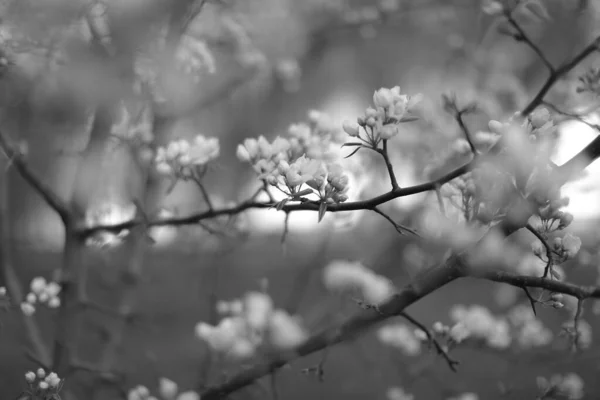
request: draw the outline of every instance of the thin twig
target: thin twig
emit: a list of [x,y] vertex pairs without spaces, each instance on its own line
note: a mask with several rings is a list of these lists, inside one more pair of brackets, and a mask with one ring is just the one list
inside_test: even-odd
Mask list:
[[535,305],[537,302],[538,301],[534,299],[530,293],[528,288],[525,286],[523,286],[523,289],[530,302],[530,304],[532,308],[533,313],[537,316],[537,313]]
[[546,95],[556,82],[572,70],[591,54],[598,50],[598,47],[600,43],[600,36],[598,36],[592,43],[587,46],[570,61],[569,62],[554,70],[549,76],[539,91],[521,112],[522,117],[528,115],[543,102]]
[[377,207],[373,207],[371,210],[385,218],[387,221],[391,223],[394,227],[400,234],[404,234],[405,231],[410,233],[418,237],[420,237],[420,235],[415,231],[410,228],[407,227],[396,222],[389,216],[387,214]]
[[541,50],[531,39],[515,19],[512,14],[512,10],[505,10],[504,16],[505,15],[510,25],[518,32],[517,35],[513,35],[514,39],[520,42],[523,42],[534,51],[540,60],[542,61],[549,71],[551,75],[555,73],[555,69],[551,63],[545,55]]
[[11,164],[18,170],[21,176],[44,200],[59,216],[64,223],[67,223],[71,215],[71,210],[66,200],[60,198],[51,187],[47,185],[41,177],[30,167],[25,158],[25,154],[10,142],[5,133],[0,130],[0,146]]
[[538,240],[542,243],[545,248],[547,257],[548,259],[544,271],[543,277],[546,278],[550,272],[552,268],[553,264],[553,259],[552,250],[550,246],[545,237],[534,228],[531,224],[527,224],[526,229],[530,232],[535,235]]
[[425,333],[430,343],[432,343],[436,349],[438,354],[442,356],[445,360],[449,367],[453,372],[457,372],[456,366],[460,364],[459,361],[455,360],[451,358],[447,351],[431,333],[430,330],[416,319],[405,312],[400,313],[400,315]]

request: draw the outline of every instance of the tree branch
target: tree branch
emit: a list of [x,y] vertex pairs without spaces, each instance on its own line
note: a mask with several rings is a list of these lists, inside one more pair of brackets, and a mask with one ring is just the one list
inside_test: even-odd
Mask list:
[[[400,197],[408,196],[432,190],[441,185],[450,181],[467,172],[473,167],[474,163],[470,162],[433,181],[413,186],[391,191],[367,200],[328,205],[327,212],[338,212],[371,209],[379,205]],[[148,226],[176,226],[197,224],[199,221],[224,215],[233,215],[249,209],[262,209],[274,207],[271,203],[256,202],[252,200],[227,208],[210,210],[184,217],[177,217],[160,219],[148,222]],[[123,223],[110,225],[82,226],[78,227],[79,234],[83,237],[87,237],[102,231],[117,232],[145,223],[139,219],[134,219]],[[286,204],[281,210],[285,212],[302,211],[318,211],[320,205],[316,202],[304,202],[295,204]]]
[[[202,393],[203,400],[215,400],[244,387],[294,360],[349,339],[393,316],[401,315],[405,308],[432,292],[461,277],[468,276],[512,285],[521,288],[536,287],[559,293],[569,294],[581,300],[589,297],[600,298],[600,287],[592,286],[580,286],[539,277],[522,276],[502,271],[482,271],[472,268],[467,269],[463,257],[467,255],[467,250],[459,254],[453,254],[441,265],[427,271],[389,300],[378,307],[378,312],[367,310],[347,320],[341,324],[325,330],[311,337],[291,351],[276,355],[274,359],[261,363],[241,372],[220,386],[210,388]],[[582,170],[594,159],[600,156],[600,136],[577,155],[558,169],[558,174],[569,168],[573,159],[579,159],[582,152],[593,156],[576,165]],[[488,232],[473,248],[476,252],[479,244],[485,241],[490,234],[502,233],[506,237],[522,227],[516,225],[507,217]],[[560,178],[560,185],[565,184],[564,174]],[[468,269],[469,275],[464,274]]]
[[524,116],[528,115],[543,102],[544,98],[548,92],[557,81],[573,69],[586,58],[594,52],[597,51],[600,43],[600,36],[587,46],[569,62],[554,70],[550,74],[542,87],[536,95],[524,109],[520,114]]
[[445,264],[427,272],[411,284],[407,286],[388,301],[378,307],[379,313],[372,310],[364,310],[357,315],[349,319],[340,325],[335,325],[311,337],[291,351],[276,355],[272,360],[257,364],[241,372],[221,385],[207,389],[201,395],[202,400],[217,400],[228,394],[240,389],[284,366],[297,358],[305,356],[352,338],[358,335],[365,330],[391,317],[400,315],[405,308],[430,293],[460,277],[461,262],[458,257],[451,257]]
[[59,197],[32,169],[25,160],[25,156],[21,150],[16,148],[9,140],[4,132],[0,131],[0,146],[7,157],[9,162],[17,169],[22,177],[43,199],[59,216],[64,223],[66,224],[70,218],[71,213],[70,208],[67,202]]
[[515,28],[518,33],[512,37],[519,42],[523,42],[535,52],[538,57],[544,64],[548,69],[551,75],[555,73],[555,69],[548,59],[541,50],[529,37],[523,29],[517,22],[514,18],[511,11],[507,9],[504,14],[506,17],[510,25]]

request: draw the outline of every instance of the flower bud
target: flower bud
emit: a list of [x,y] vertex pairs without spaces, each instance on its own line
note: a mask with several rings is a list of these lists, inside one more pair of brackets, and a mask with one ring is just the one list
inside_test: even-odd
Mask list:
[[572,223],[573,219],[573,215],[569,213],[566,212],[561,215],[559,229],[561,229],[567,227]]
[[252,159],[249,152],[246,148],[246,147],[241,144],[240,143],[237,147],[236,151],[236,155],[239,160],[243,162],[248,162]]
[[380,138],[386,140],[391,138],[398,134],[398,128],[396,125],[388,124],[383,126],[381,130],[379,132]]
[[541,256],[544,250],[544,246],[538,241],[534,241],[536,242],[532,243],[531,247],[534,254],[535,255],[539,257],[540,256]]
[[50,385],[48,386],[55,388],[56,386],[57,388],[60,383],[60,379],[56,373],[55,372],[51,372],[45,379],[45,383],[46,382]]
[[353,124],[349,121],[348,122],[347,120],[343,122],[343,129],[348,135],[352,137],[356,137],[359,136],[359,131],[358,127]]
[[532,125],[534,129],[540,128],[548,122],[550,121],[550,117],[551,117],[550,113],[546,108],[542,108],[536,110],[531,114],[530,119]]
[[28,293],[28,295],[26,297],[26,302],[31,304],[35,304],[37,299],[35,294],[33,293]]
[[39,368],[36,373],[38,378],[43,379],[46,375],[45,371],[43,370],[45,369]]
[[48,302],[48,307],[51,308],[59,308],[61,304],[60,298],[55,296],[55,297],[50,298],[50,299]]
[[47,283],[45,278],[41,277],[35,277],[31,282],[30,286],[31,292],[32,292],[37,295],[38,295],[45,290]]
[[440,334],[444,333],[444,325],[440,322],[438,321],[433,324],[433,329],[436,333]]
[[29,371],[25,374],[25,378],[28,383],[33,383],[35,381],[36,377],[35,373],[31,371]]
[[169,379],[165,378],[160,378],[159,383],[159,393],[165,400],[169,400],[174,399],[178,392],[178,385],[173,381]]
[[30,316],[34,314],[35,312],[35,308],[32,304],[25,302],[23,303],[21,303],[20,308],[21,306],[21,310],[25,316]]
[[366,109],[365,115],[366,119],[378,117],[376,116],[378,115],[377,110],[376,110],[371,107],[370,107]]
[[47,382],[43,381],[42,381],[40,382],[39,383],[39,389],[42,390],[47,390],[49,388],[49,384]]
[[559,302],[563,300],[564,296],[562,293],[552,293],[551,297],[551,301],[552,300],[556,302]]

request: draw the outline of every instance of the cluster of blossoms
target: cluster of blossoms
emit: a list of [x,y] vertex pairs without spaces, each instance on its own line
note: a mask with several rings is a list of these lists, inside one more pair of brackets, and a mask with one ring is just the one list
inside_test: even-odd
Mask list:
[[512,334],[514,339],[520,347],[524,349],[549,345],[553,339],[553,334],[539,319],[535,318],[530,306],[522,304],[524,305],[518,305],[509,312],[507,317],[512,327]]
[[[398,324],[391,324],[385,325],[378,329],[377,334],[378,339],[384,344],[402,350],[407,356],[415,356],[419,354],[421,349],[421,337],[418,337],[415,331],[404,324],[396,323]],[[418,332],[422,332],[419,329]]]
[[50,308],[59,308],[61,303],[59,296],[61,289],[60,285],[55,282],[47,282],[45,278],[41,277],[36,277],[31,281],[30,286],[31,291],[27,294],[26,299],[21,305],[21,310],[26,316],[30,316],[34,314],[36,310],[35,306],[36,303],[45,304]]
[[582,243],[580,238],[575,236],[570,233],[568,233],[562,237],[556,237],[553,242],[553,248],[555,253],[559,256],[559,260],[563,261],[574,258],[580,250]]
[[552,333],[540,320],[535,318],[530,307],[525,305],[518,305],[508,312],[505,317],[495,316],[485,307],[476,305],[469,307],[458,305],[451,310],[451,317],[457,323],[451,328],[446,328],[453,343],[457,344],[468,338],[472,338],[485,341],[488,346],[504,350],[514,342],[522,349],[547,346],[551,343],[554,337]]
[[326,288],[331,291],[354,294],[359,295],[368,305],[377,306],[388,300],[395,292],[394,286],[386,277],[379,275],[359,262],[355,262],[339,260],[334,260],[324,268],[323,277],[323,281]]
[[239,145],[236,152],[239,161],[250,163],[260,179],[279,190],[287,196],[287,200],[300,200],[302,196],[316,195],[321,204],[341,203],[348,199],[347,195],[349,178],[344,173],[342,166],[334,162],[339,156],[335,149],[338,144],[339,134],[329,117],[317,111],[310,111],[309,116],[310,124],[292,124],[288,130],[289,138],[277,137],[270,143],[263,135],[257,139],[249,138]]
[[[533,198],[539,205],[541,214],[545,216],[560,217],[555,210],[565,205],[561,203],[559,185],[551,179],[550,156],[554,150],[558,133],[557,127],[548,110],[543,108],[535,111],[527,118],[516,115],[504,123],[493,120],[488,123],[489,132],[478,132],[470,138],[476,151],[486,153],[500,141],[500,151],[490,157],[482,158],[472,171],[444,185],[441,193],[455,206],[463,211],[467,220],[475,219],[483,223],[488,223],[505,216],[515,202],[524,196]],[[455,141],[439,165],[431,168],[428,173],[431,177],[436,177],[446,172],[449,166],[455,166],[464,162],[466,157],[471,157],[472,148],[466,140],[461,138]],[[561,222],[566,228],[569,217],[565,216]]]
[[53,396],[57,396],[62,387],[63,382],[55,372],[47,374],[45,370],[41,368],[36,371],[37,372],[29,371],[25,374],[25,379],[28,384],[28,390],[26,393],[34,398],[49,399],[60,398]]
[[374,107],[367,108],[364,115],[358,118],[356,124],[346,120],[343,125],[344,131],[351,137],[359,139],[361,142],[350,144],[355,146],[377,149],[381,141],[391,139],[399,133],[399,124],[413,121],[418,118],[411,114],[421,99],[421,95],[413,96],[401,94],[399,85],[392,88],[382,88],[376,91],[373,96],[373,101]]
[[111,127],[111,135],[128,142],[141,145],[149,145],[154,139],[152,128],[149,116],[144,112],[139,120],[140,121],[132,120],[131,115],[124,104],[121,108],[121,117],[119,121]]
[[412,394],[407,393],[403,388],[399,387],[389,387],[386,393],[386,396],[387,400],[414,400],[414,395]]
[[191,143],[184,139],[175,140],[171,142],[165,147],[159,147],[156,152],[155,161],[157,171],[163,175],[185,180],[194,179],[198,179],[202,174],[207,164],[218,157],[220,152],[220,146],[217,138],[207,138],[202,135],[197,135]]
[[304,340],[307,334],[297,317],[289,315],[286,311],[275,308],[272,299],[267,294],[260,292],[248,292],[242,299],[217,303],[218,311],[227,314],[215,327],[203,322],[198,323],[195,330],[198,337],[206,342],[217,353],[236,360],[244,360],[252,357],[261,349],[287,350],[293,348]]
[[[193,391],[179,392],[179,386],[173,381],[166,378],[160,378],[159,383],[159,391],[160,399],[165,400],[200,400],[199,394]],[[147,387],[139,385],[129,390],[127,400],[159,400],[159,398],[152,395]]]
[[542,394],[539,398],[552,398],[556,396],[561,396],[569,400],[576,400],[584,398],[584,382],[580,376],[574,373],[569,373],[564,375],[553,375],[550,379],[540,376],[536,378],[538,387]]
[[451,313],[451,317],[458,326],[451,329],[454,333],[455,342],[459,343],[468,337],[472,337],[484,340],[487,345],[494,348],[503,349],[507,348],[511,344],[510,327],[506,319],[494,316],[487,308],[477,305],[468,306],[458,305],[452,308]]

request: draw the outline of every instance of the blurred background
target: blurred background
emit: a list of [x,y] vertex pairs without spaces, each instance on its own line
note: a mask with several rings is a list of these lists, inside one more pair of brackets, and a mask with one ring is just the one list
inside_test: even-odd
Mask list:
[[[391,0],[371,1],[321,0],[209,1],[187,29],[203,46],[203,71],[192,83],[169,67],[170,59],[159,59],[167,105],[154,116],[156,144],[200,134],[220,139],[220,156],[204,180],[216,206],[245,199],[258,187],[254,172],[235,158],[236,145],[248,137],[285,135],[290,124],[306,121],[309,110],[325,112],[340,126],[344,119],[354,120],[371,102],[374,89],[399,85],[404,93],[424,95],[420,121],[410,125],[407,140],[389,144],[401,187],[427,181],[423,171],[462,133],[442,108],[441,94],[454,92],[462,104],[475,101],[481,111],[467,119],[472,131],[486,130],[489,119],[504,120],[525,105],[547,77],[545,67],[529,48],[497,32],[495,18],[484,13],[479,0]],[[345,215],[327,215],[320,224],[314,212],[292,213],[285,243],[281,243],[285,215],[272,209],[248,212],[239,218],[237,229],[217,235],[199,227],[152,228],[153,244],[145,244],[141,274],[134,290],[135,317],[125,325],[122,341],[113,341],[118,320],[89,311],[79,347],[80,357],[92,363],[102,359],[107,342],[117,349],[112,366],[126,373],[128,387],[141,384],[154,388],[159,377],[166,376],[188,389],[222,381],[221,371],[204,372],[206,346],[194,336],[194,324],[211,318],[211,298],[232,299],[267,285],[276,305],[302,316],[312,333],[357,311],[356,304],[328,295],[321,282],[321,269],[334,259],[360,261],[402,287],[422,268],[440,261],[446,250],[399,233],[383,218],[363,211]],[[132,218],[129,206],[142,193],[139,167],[126,143],[106,152],[106,138],[94,137],[89,104],[133,97],[122,85],[134,74],[126,68],[129,42],[146,43],[150,27],[183,1],[105,1],[111,33],[123,41],[114,44],[118,61],[105,62],[92,50],[80,28],[81,3],[56,0],[41,5],[34,1],[4,2],[1,37],[9,63],[0,74],[1,127],[15,140],[26,141],[28,160],[47,182],[92,221],[117,223]],[[495,351],[483,348],[458,348],[454,357],[462,361],[456,374],[426,349],[414,358],[381,343],[372,332],[328,351],[324,383],[300,371],[319,362],[322,353],[302,359],[277,374],[279,399],[385,399],[388,387],[402,386],[417,399],[443,399],[465,392],[477,393],[480,399],[533,399],[538,394],[534,377],[573,370],[585,378],[587,399],[600,397],[597,381],[599,349],[595,344],[583,353],[571,355],[567,341],[558,337],[561,324],[572,317],[568,306],[563,310],[540,308],[539,316],[557,336],[551,345],[539,349]],[[9,251],[24,290],[34,276],[52,277],[63,263],[64,228],[59,218],[3,159],[3,194],[7,200],[5,251]],[[522,22],[530,35],[555,66],[569,59],[597,36],[599,1],[547,1],[547,17]],[[590,165],[586,176],[564,187],[576,222],[571,227],[585,242],[579,258],[564,267],[568,278],[579,283],[595,283],[599,265],[600,163]],[[452,304],[482,304],[499,314],[528,301],[523,293],[493,283],[465,280],[449,285],[408,309],[427,326],[438,320],[450,324],[449,311]],[[121,279],[132,255],[116,235],[108,235],[86,249],[82,261],[89,270],[88,291],[95,302],[117,309],[125,286]],[[15,398],[23,386],[23,373],[36,365],[22,350],[27,343],[17,311],[0,314],[0,398]],[[195,185],[180,183],[167,195],[168,181],[151,175],[148,186],[147,212],[152,215],[187,215],[206,207]],[[388,190],[384,164],[364,151],[351,159],[351,200],[374,196]],[[564,121],[554,162],[561,164],[591,141],[596,133],[582,122]],[[384,207],[391,217],[408,226],[415,226],[420,209],[437,199],[429,194],[395,200]],[[564,110],[584,110],[595,100],[575,94],[575,79],[558,82],[548,99]],[[231,399],[264,399],[270,397],[268,380],[233,394]],[[55,309],[36,312],[45,339],[50,343],[55,330]],[[91,374],[81,371],[79,390],[90,398]],[[597,326],[590,301],[584,316],[593,328]],[[576,71],[582,72],[597,61],[591,56]],[[516,235],[527,247],[533,239],[525,233]],[[222,371],[232,375],[240,365],[227,365]],[[118,398],[107,388],[103,398]]]

